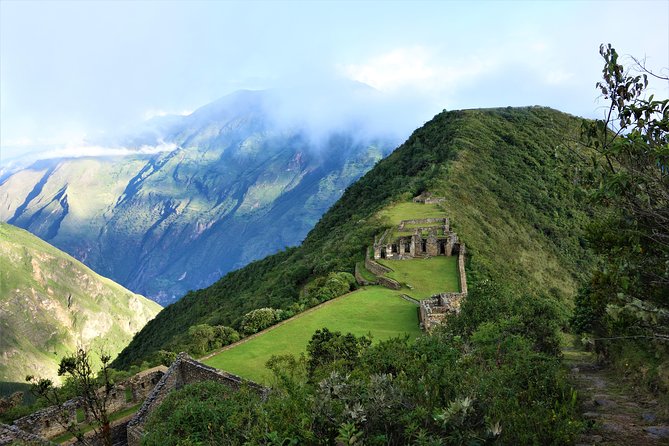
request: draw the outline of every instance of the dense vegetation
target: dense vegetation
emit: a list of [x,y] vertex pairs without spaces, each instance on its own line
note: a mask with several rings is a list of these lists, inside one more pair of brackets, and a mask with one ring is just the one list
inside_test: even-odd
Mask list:
[[356,262],[364,258],[365,249],[389,220],[377,212],[391,203],[406,200],[426,189],[447,197],[445,208],[457,232],[467,244],[470,255],[479,265],[471,279],[475,281],[494,279],[532,291],[548,290],[551,300],[562,303],[578,289],[578,278],[589,263],[582,232],[587,216],[580,188],[575,184],[581,172],[575,167],[580,159],[579,146],[567,142],[578,139],[582,120],[547,108],[530,107],[443,112],[414,133],[404,144],[346,191],[341,199],[326,213],[299,248],[290,248],[229,274],[210,287],[189,293],[178,302],[166,308],[140,332],[114,363],[115,367],[124,368],[145,360],[156,360],[159,350],[177,350],[188,342],[187,333],[190,326],[204,323],[239,328],[243,315],[254,309],[262,307],[299,310],[310,305],[299,292],[307,283],[336,271],[352,272]]
[[601,47],[600,52],[604,60],[603,81],[597,84],[604,98],[610,101],[609,112],[604,120],[593,122],[583,128],[589,143],[595,150],[588,186],[589,199],[604,209],[588,228],[587,236],[589,244],[600,259],[587,285],[580,290],[573,320],[574,329],[586,333],[586,338],[601,356],[631,382],[651,390],[669,403],[669,99],[657,99],[646,92],[649,73],[644,66],[635,63],[630,71],[622,65],[615,49],[609,45]]

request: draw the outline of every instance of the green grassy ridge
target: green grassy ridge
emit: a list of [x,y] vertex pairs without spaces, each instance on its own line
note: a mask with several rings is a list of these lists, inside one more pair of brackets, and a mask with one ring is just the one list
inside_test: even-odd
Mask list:
[[139,333],[114,365],[124,367],[152,357],[160,348],[176,348],[189,326],[199,323],[235,325],[244,313],[258,307],[286,308],[298,299],[300,288],[312,278],[333,271],[352,271],[356,261],[360,261],[375,236],[399,217],[385,217],[380,211],[393,203],[405,202],[426,189],[446,198],[442,206],[453,228],[468,247],[469,261],[476,263],[475,274],[467,279],[472,283],[492,278],[524,289],[528,292],[549,290],[558,300],[565,301],[572,296],[582,272],[586,271],[591,257],[583,247],[582,230],[588,219],[588,210],[579,192],[577,166],[585,152],[576,144],[567,142],[576,138],[583,120],[548,108],[526,107],[442,112],[415,132],[408,140],[349,188],[321,219],[299,248],[291,248],[230,273],[210,287],[189,293],[180,301],[166,308]]
[[0,381],[22,382],[29,373],[59,381],[56,372],[60,358],[74,351],[79,345],[97,351],[102,349],[114,356],[126,346],[135,332],[158,313],[160,306],[154,302],[144,298],[97,274],[73,258],[24,230],[0,222],[0,324],[0,353],[9,360],[0,363]]
[[359,290],[327,303],[316,309],[299,315],[287,322],[266,332],[259,336],[228,349],[204,361],[208,365],[218,368],[261,383],[269,383],[272,374],[264,365],[272,355],[285,354],[299,355],[306,352],[306,347],[314,331],[326,327],[331,331],[339,331],[343,333],[352,333],[359,336],[371,334],[372,339],[376,342],[394,337],[408,335],[416,338],[420,333],[416,306],[400,298],[398,292],[375,286]]

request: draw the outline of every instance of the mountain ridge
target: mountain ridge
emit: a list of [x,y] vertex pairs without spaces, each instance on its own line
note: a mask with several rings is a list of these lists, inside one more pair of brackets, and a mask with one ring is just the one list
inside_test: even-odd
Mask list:
[[582,119],[544,107],[508,108],[444,111],[414,132],[408,140],[350,187],[317,223],[299,248],[291,248],[232,272],[208,288],[189,293],[179,302],[169,306],[136,337],[115,363],[124,368],[140,359],[149,359],[160,349],[179,351],[188,342],[184,335],[189,326],[201,323],[236,326],[245,312],[264,306],[299,311],[301,288],[310,281],[334,271],[352,272],[356,262],[363,259],[366,248],[387,224],[378,212],[391,203],[410,199],[426,189],[447,198],[443,206],[454,228],[467,245],[473,284],[499,279],[530,292],[545,293],[566,311],[591,258],[584,247],[583,230],[591,213],[578,186],[578,172],[574,170],[586,148],[565,144],[565,137],[577,142]]
[[[266,109],[270,101],[264,91],[238,93],[200,108],[190,115],[171,120],[164,130],[169,134],[163,139],[172,149],[154,154],[134,154],[123,157],[77,158],[43,161],[8,176],[0,184],[0,218],[33,232],[125,286],[160,302],[171,302],[190,290],[209,285],[226,272],[279,249],[299,243],[322,214],[341,194],[347,185],[368,170],[389,151],[391,144],[383,137],[357,136],[345,129],[318,139],[310,137],[309,130],[295,125],[276,127]],[[134,144],[148,143],[156,134],[135,139]]]
[[57,369],[60,358],[80,347],[95,351],[102,348],[113,357],[129,342],[133,335],[158,313],[160,305],[131,292],[110,280],[97,274],[74,258],[19,228],[0,222],[0,321],[2,335],[0,350],[3,360],[0,364],[0,380],[22,382],[26,375],[35,374],[58,382]]

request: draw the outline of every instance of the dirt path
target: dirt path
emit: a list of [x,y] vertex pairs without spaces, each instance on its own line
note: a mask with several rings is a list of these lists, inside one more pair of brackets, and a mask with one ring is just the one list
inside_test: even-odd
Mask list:
[[571,381],[578,392],[583,418],[589,426],[577,441],[576,445],[632,445],[644,446],[669,445],[669,419],[667,415],[668,409],[662,406],[652,396],[633,391],[608,371],[597,365],[594,356],[590,353],[568,347],[563,349],[565,364],[569,367]]

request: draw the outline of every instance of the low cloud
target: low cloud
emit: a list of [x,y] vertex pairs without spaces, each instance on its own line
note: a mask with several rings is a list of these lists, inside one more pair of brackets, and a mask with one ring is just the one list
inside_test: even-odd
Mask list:
[[176,144],[162,142],[156,145],[144,145],[138,148],[116,147],[107,147],[95,145],[74,145],[63,148],[36,154],[40,159],[61,158],[96,157],[110,157],[136,155],[150,155],[158,153],[171,151],[177,148]]

